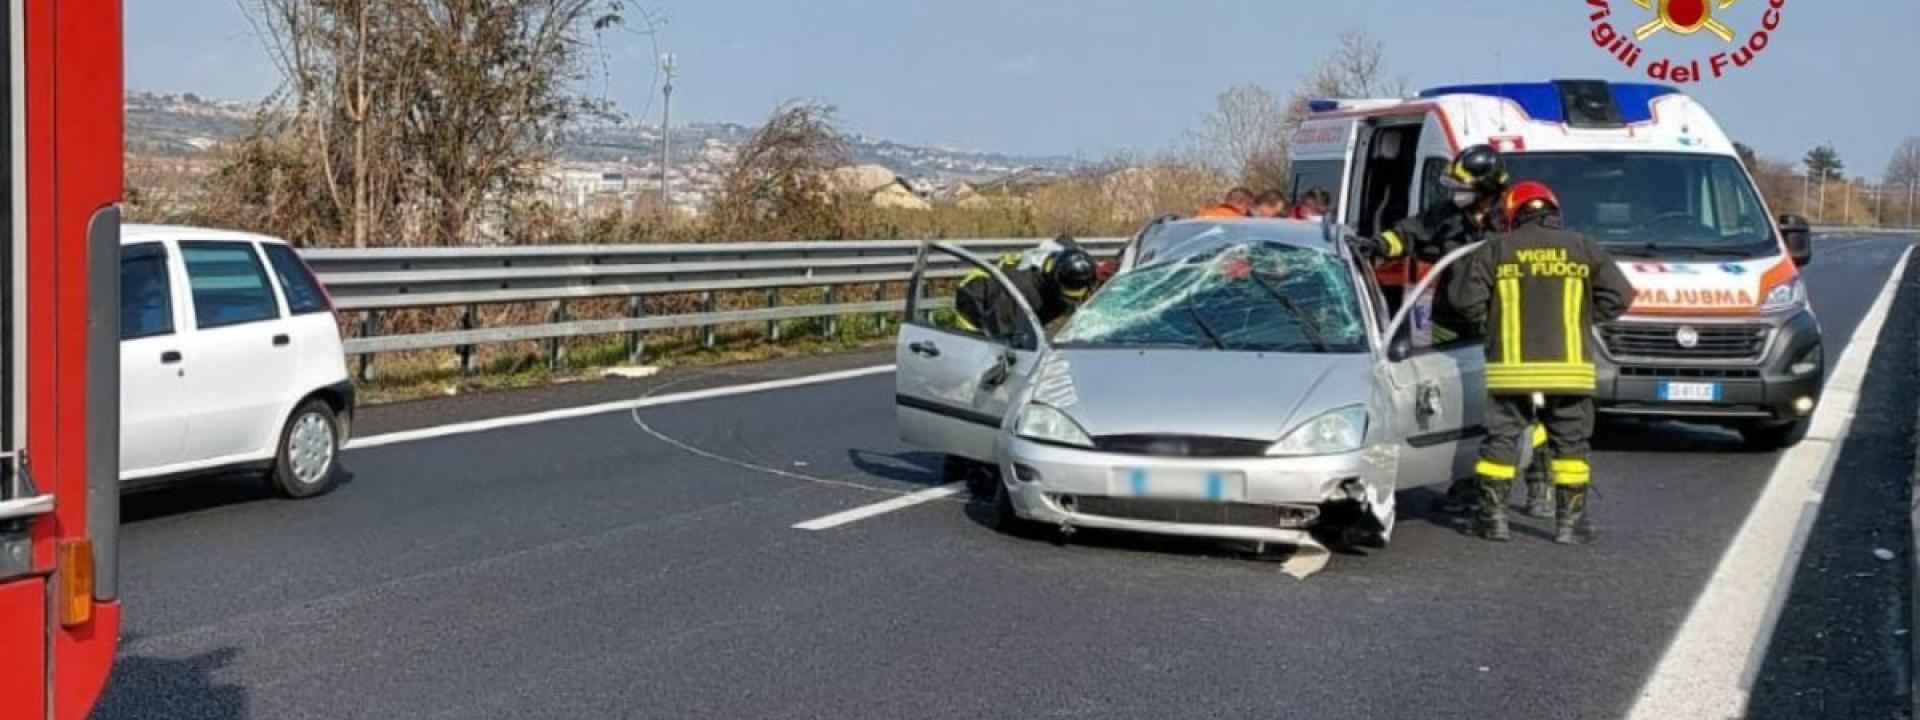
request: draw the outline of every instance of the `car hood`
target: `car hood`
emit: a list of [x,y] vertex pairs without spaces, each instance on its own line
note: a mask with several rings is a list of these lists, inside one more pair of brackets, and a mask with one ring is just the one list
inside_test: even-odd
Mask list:
[[1060,406],[1092,436],[1156,434],[1217,437],[1276,441],[1295,425],[1328,410],[1368,402],[1372,383],[1370,356],[1363,354],[1319,355],[1152,349],[1065,349],[1053,351],[1036,374],[1035,400]]

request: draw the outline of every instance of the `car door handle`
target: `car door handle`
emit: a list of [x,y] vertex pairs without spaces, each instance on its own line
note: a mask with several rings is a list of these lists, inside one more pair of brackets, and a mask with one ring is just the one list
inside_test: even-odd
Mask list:
[[909,344],[909,350],[912,352],[921,356],[931,358],[939,357],[940,351],[936,345],[929,341],[920,341]]
[[174,350],[169,350],[161,353],[160,358],[160,362],[164,364],[176,364],[182,361],[183,357],[180,351]]
[[290,337],[286,334],[277,334],[273,336],[272,341],[273,346],[278,347],[284,347],[290,345]]

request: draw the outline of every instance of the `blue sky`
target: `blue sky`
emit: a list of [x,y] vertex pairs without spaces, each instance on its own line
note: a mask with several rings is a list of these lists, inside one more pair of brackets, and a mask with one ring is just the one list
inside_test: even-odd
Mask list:
[[[1247,0],[975,0],[959,2],[833,0],[637,0],[670,18],[658,41],[682,59],[674,120],[757,122],[781,99],[803,97],[837,104],[846,129],[908,142],[1014,152],[1104,155],[1121,150],[1152,152],[1170,147],[1204,115],[1214,95],[1233,84],[1261,83],[1284,93],[1327,52],[1340,30],[1365,29],[1386,42],[1390,63],[1416,87],[1469,80],[1580,77],[1637,79],[1590,42],[1587,6],[1580,0]],[[1920,3],[1913,0],[1786,0],[1781,28],[1752,67],[1687,89],[1707,103],[1730,133],[1770,156],[1795,160],[1814,143],[1833,142],[1853,173],[1878,177],[1901,137],[1920,134]],[[279,82],[237,0],[130,0],[126,3],[128,86],[230,99],[257,99]],[[602,40],[608,71],[589,88],[657,121],[651,46],[640,37],[618,32]],[[1692,37],[1658,36],[1646,41],[1647,53],[1700,58],[1728,46],[1703,33]],[[1718,16],[1744,34],[1758,27],[1767,0],[1743,0]],[[1621,25],[1652,17],[1629,0],[1610,0]]]

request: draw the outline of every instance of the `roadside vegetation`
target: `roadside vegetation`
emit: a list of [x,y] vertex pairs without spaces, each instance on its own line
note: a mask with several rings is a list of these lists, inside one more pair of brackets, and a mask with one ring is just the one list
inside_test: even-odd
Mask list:
[[[557,209],[537,190],[538,170],[556,156],[556,137],[579,122],[617,117],[617,110],[587,91],[606,81],[600,42],[609,33],[654,33],[661,16],[620,0],[243,0],[285,81],[239,142],[223,147],[190,204],[150,202],[130,164],[127,215],[134,221],[188,223],[272,233],[304,247],[454,246],[476,244],[567,244],[1126,235],[1160,214],[1188,212],[1216,200],[1230,185],[1286,190],[1288,141],[1313,98],[1403,96],[1407,79],[1392,70],[1381,41],[1357,31],[1340,36],[1326,59],[1285,94],[1256,84],[1228,88],[1173,151],[1150,155],[1120,154],[1063,177],[1001,179],[924,209],[884,207],[834,184],[830,177],[850,162],[834,106],[809,100],[780,103],[739,151],[709,209],[693,217],[669,210],[650,192],[615,212],[585,218]],[[596,368],[630,361],[634,337],[616,336],[482,346],[466,364],[451,350],[383,355],[363,377],[370,398],[381,399],[525,385],[591,376]],[[866,347],[887,341],[893,329],[885,318],[847,317],[776,324],[644,334],[646,364],[710,363]],[[1786,163],[1747,157],[1774,208],[1843,223],[1898,216],[1906,198],[1882,191],[1875,209],[1852,199],[1837,153],[1822,148],[1806,160],[1830,176],[1823,205]],[[457,310],[343,316],[345,333],[410,333],[459,327]],[[709,301],[718,310],[818,302],[820,290],[792,290],[770,298],[763,292],[717,293]],[[535,323],[555,316],[555,303],[482,306],[474,319],[482,326]],[[618,318],[631,311],[625,299],[569,301],[563,312],[572,319]],[[710,303],[703,295],[646,297],[648,314],[692,313]],[[1910,140],[1887,178],[1920,179],[1920,139]],[[902,297],[904,287],[842,287],[846,301]]]

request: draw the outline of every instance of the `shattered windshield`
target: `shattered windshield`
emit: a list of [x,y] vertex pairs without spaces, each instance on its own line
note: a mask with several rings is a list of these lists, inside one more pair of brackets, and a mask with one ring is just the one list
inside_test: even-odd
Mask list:
[[1346,353],[1366,351],[1365,332],[1352,285],[1340,258],[1331,253],[1274,242],[1238,241],[1164,259],[1117,276],[1076,313],[1055,340],[1061,347],[1152,347],[1253,352]]

